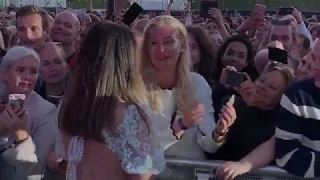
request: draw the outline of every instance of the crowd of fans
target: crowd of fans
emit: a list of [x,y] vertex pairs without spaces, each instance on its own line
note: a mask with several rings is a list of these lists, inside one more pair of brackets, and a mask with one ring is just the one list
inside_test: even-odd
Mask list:
[[[250,17],[236,17],[224,16],[219,9],[210,8],[207,19],[192,13],[188,2],[184,16],[175,17],[170,15],[170,3],[163,15],[149,14],[141,15],[129,27],[122,23],[122,15],[107,21],[101,12],[88,12],[80,15],[68,9],[55,15],[33,5],[21,7],[15,12],[1,12],[0,17],[1,21],[0,106],[0,177],[33,180],[47,179],[90,180],[114,179],[121,180],[140,180],[152,179],[164,170],[166,157],[196,160],[222,160],[226,162],[215,172],[221,179],[230,180],[250,171],[270,164],[275,165],[296,176],[311,178],[320,176],[320,136],[318,132],[320,125],[320,74],[320,30],[316,17],[306,19],[298,9],[293,8],[291,13],[284,15],[266,15],[254,9]],[[287,55],[282,62],[269,56],[274,49]],[[244,78],[238,86],[229,83],[232,72]],[[13,104],[12,95],[24,95],[23,103]],[[14,176],[9,167],[14,168]]]

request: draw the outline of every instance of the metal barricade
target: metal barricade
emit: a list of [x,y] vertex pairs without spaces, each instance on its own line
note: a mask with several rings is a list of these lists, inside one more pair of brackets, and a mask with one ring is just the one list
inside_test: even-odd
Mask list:
[[[211,161],[205,160],[201,161],[197,160],[190,160],[169,158],[165,161],[167,161],[167,166],[163,173],[158,176],[155,180],[211,180],[215,179],[214,173],[216,169],[224,163],[221,161]],[[268,167],[261,168],[247,174],[240,176],[235,179],[240,180],[303,180],[306,178],[296,177],[289,174],[285,171],[277,167],[273,166],[266,166]],[[0,156],[0,180],[22,180],[26,178],[19,177],[16,173],[15,168],[7,164]],[[63,179],[60,177],[58,178],[51,173],[49,173],[47,177],[43,178],[46,180],[57,180]],[[320,178],[313,178],[309,180],[320,180]]]
[[[214,175],[215,174],[215,170],[224,163],[221,161],[211,161],[205,160],[201,161],[197,160],[190,160],[180,159],[168,158],[167,161],[167,167],[163,173],[159,175],[156,179],[159,180],[207,180],[216,179]],[[273,166],[266,166],[268,167],[261,168],[247,174],[245,174],[236,178],[238,180],[303,180],[306,178],[296,177],[289,174],[285,171],[277,167]],[[313,178],[309,180],[320,180],[320,178]]]

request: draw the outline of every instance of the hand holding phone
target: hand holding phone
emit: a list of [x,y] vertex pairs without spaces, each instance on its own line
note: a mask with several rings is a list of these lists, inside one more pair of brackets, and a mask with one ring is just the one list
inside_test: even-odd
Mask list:
[[209,18],[209,16],[208,12],[210,8],[218,8],[218,3],[214,1],[210,1],[206,0],[207,1],[201,1],[201,5],[200,16],[204,18]]
[[232,71],[228,70],[226,84],[231,87],[233,88],[234,87],[240,87],[242,83],[246,80],[246,76],[242,73],[236,71]]
[[295,10],[291,7],[280,7],[278,10],[277,14],[280,16],[285,16],[289,14],[293,14],[291,13]]
[[268,52],[269,60],[270,60],[282,63],[283,64],[288,64],[288,54],[286,50],[281,49],[274,47],[268,47]]
[[130,26],[141,13],[142,13],[143,9],[139,4],[135,3],[134,2],[126,12],[124,15],[122,20],[124,24],[127,24],[125,25]]
[[23,108],[25,99],[27,97],[23,94],[10,94],[9,96],[9,100],[8,104],[12,106],[14,108],[12,109],[19,108]]

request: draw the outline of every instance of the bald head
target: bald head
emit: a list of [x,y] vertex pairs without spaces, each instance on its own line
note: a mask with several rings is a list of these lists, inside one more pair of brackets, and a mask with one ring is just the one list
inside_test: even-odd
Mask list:
[[69,11],[65,11],[58,13],[56,16],[55,20],[64,18],[65,19],[69,20],[69,21],[74,23],[72,24],[75,24],[77,28],[80,28],[80,22],[78,18],[73,12]]
[[256,55],[254,59],[254,63],[257,70],[259,74],[261,74],[265,68],[266,64],[267,65],[269,61],[269,53],[268,49],[264,49],[260,51],[256,54]]
[[74,46],[75,42],[79,41],[80,35],[80,22],[76,15],[69,11],[64,11],[58,14],[57,14],[50,32],[50,36],[53,42],[61,42],[63,46]]

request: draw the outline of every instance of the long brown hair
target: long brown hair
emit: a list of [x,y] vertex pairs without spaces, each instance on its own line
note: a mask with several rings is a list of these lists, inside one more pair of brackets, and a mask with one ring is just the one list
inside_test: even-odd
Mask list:
[[59,126],[62,131],[68,135],[73,136],[79,136],[100,142],[103,140],[101,130],[114,130],[116,123],[115,113],[116,107],[120,100],[124,101],[128,104],[132,104],[136,106],[143,119],[146,120],[146,116],[138,105],[141,101],[147,103],[146,93],[142,79],[140,75],[136,58],[136,46],[134,37],[130,30],[117,24],[105,22],[100,22],[93,26],[85,38],[82,44],[77,66],[73,73],[66,90],[65,99],[62,105],[59,117]]
[[210,39],[203,28],[199,26],[188,26],[187,29],[188,33],[193,37],[198,45],[198,47],[200,51],[200,60],[198,64],[194,67],[196,71],[206,79],[209,84],[212,81],[211,76],[216,69],[217,63],[216,58],[214,54],[216,50],[215,51],[214,46]]

